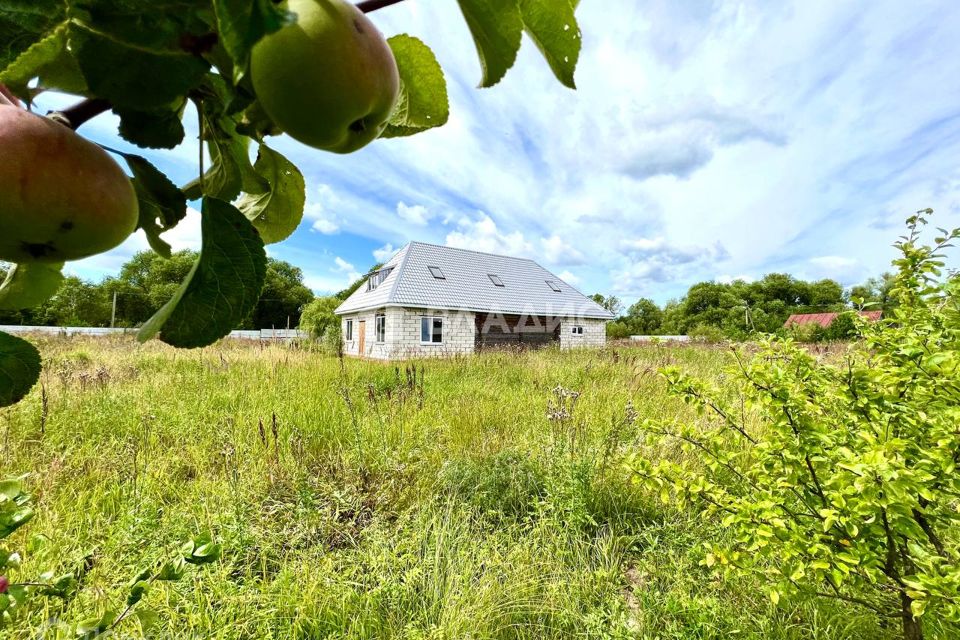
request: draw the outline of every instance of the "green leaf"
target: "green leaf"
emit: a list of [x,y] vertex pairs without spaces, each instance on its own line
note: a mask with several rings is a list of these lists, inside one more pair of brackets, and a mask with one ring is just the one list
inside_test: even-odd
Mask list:
[[167,562],[163,564],[157,573],[155,579],[159,581],[176,581],[182,578],[186,567],[185,559],[181,557]]
[[43,39],[35,43],[18,57],[0,75],[0,81],[18,95],[25,96],[29,94],[27,86],[35,78],[39,78],[39,86],[45,89],[55,89],[67,92],[81,94],[87,92],[87,87],[76,61],[67,47],[67,24],[62,24]]
[[242,75],[246,68],[250,52],[255,44],[264,36],[278,30],[295,19],[295,16],[270,0],[213,0],[220,40],[234,62],[235,80]]
[[202,183],[199,179],[192,181],[182,188],[189,200],[193,200],[205,195],[226,201],[233,201],[241,192],[259,194],[269,190],[269,183],[256,170],[250,161],[248,149],[250,138],[236,133],[235,123],[228,118],[222,118],[217,121],[207,121],[207,130],[204,137],[208,139],[208,147],[211,160],[211,167],[204,175]]
[[144,597],[149,587],[149,583],[141,580],[132,585],[127,599],[127,606],[134,606]]
[[159,614],[154,610],[146,608],[139,608],[133,612],[141,627],[141,631],[148,631],[157,625],[160,619]]
[[386,138],[411,135],[446,123],[449,116],[449,105],[446,81],[442,70],[431,49],[419,39],[405,34],[391,37],[388,41],[398,65],[401,82],[400,92],[397,105],[384,132],[381,136]]
[[243,320],[256,304],[263,286],[266,272],[266,257],[262,242],[256,230],[247,218],[231,204],[209,197],[203,199],[201,223],[203,242],[200,256],[186,279],[170,301],[142,326],[138,336],[142,342],[159,334],[161,340],[177,347],[190,348],[206,346],[225,336]]
[[17,310],[35,307],[43,303],[55,294],[60,287],[64,279],[62,272],[63,263],[30,263],[14,265],[7,273],[5,280],[0,286],[0,309],[7,310]]
[[299,169],[282,155],[263,144],[259,148],[258,157],[254,167],[258,174],[264,178],[269,185],[269,190],[261,194],[246,194],[235,204],[247,218],[251,220],[265,243],[275,243],[284,240],[294,232],[302,219],[305,203],[305,181]]
[[498,83],[514,63],[520,47],[523,27],[520,11],[516,0],[457,0],[473,37],[481,61],[482,73],[481,87],[491,87]]
[[70,33],[70,43],[91,92],[110,101],[115,106],[122,109],[147,110],[166,107],[180,99],[201,82],[210,65],[202,58],[181,51],[155,52],[134,47],[74,25]]
[[581,33],[574,12],[574,8],[567,0],[518,0],[525,30],[537,46],[560,82],[571,89],[575,89],[574,73],[578,62],[582,41]]
[[159,237],[161,233],[174,227],[186,216],[186,198],[183,192],[162,173],[143,157],[124,153],[124,157],[133,174],[133,185],[138,198],[139,208],[139,227],[143,229],[152,248],[160,255],[169,258],[171,253],[171,247]]
[[51,32],[63,21],[66,3],[62,0],[0,0],[0,70],[4,70],[24,52]]
[[20,338],[0,332],[0,407],[8,406],[14,404],[22,399],[38,381],[41,370],[41,360],[39,352],[32,344]]
[[126,140],[140,147],[158,149],[173,149],[181,143],[185,135],[185,131],[181,119],[181,110],[160,109],[149,111],[141,111],[129,109],[113,109],[120,118],[119,134]]

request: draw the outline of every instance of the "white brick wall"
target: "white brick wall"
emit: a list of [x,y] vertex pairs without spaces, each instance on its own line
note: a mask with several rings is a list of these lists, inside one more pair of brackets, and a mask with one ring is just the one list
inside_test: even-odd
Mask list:
[[[471,312],[454,312],[390,307],[376,312],[372,311],[346,315],[341,318],[341,324],[345,354],[380,359],[414,357],[447,356],[457,354],[473,353],[475,344],[475,315]],[[425,316],[443,318],[442,343],[421,344],[421,318]],[[381,312],[386,318],[385,341],[378,344],[375,339],[375,316]],[[361,319],[366,322],[365,329],[366,333],[364,353],[359,353],[359,328]],[[353,340],[346,340],[346,320],[353,320]]]
[[[377,311],[369,311],[346,315],[341,318],[341,328],[344,341],[344,352],[349,355],[380,359],[415,357],[448,356],[473,353],[475,349],[475,314],[471,312],[431,311],[420,309],[390,307]],[[561,349],[584,347],[603,347],[606,341],[606,324],[604,320],[576,318],[563,318],[560,327],[560,345]],[[425,316],[443,318],[443,341],[438,343],[421,344],[421,318]],[[385,341],[377,344],[375,337],[375,315],[383,313],[386,319]],[[365,320],[365,353],[359,353],[360,320]],[[353,340],[346,340],[346,320],[353,320]],[[576,326],[583,326],[583,334],[574,334],[572,330]]]
[[[602,320],[578,318],[563,318],[560,329],[560,345],[561,349],[585,347],[601,347],[605,345],[606,339],[606,322]],[[573,327],[583,327],[583,334],[573,334]]]

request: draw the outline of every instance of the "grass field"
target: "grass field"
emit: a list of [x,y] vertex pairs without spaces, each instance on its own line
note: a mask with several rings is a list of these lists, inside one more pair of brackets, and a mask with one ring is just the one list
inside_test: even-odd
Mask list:
[[[50,619],[77,621],[108,607],[122,609],[128,581],[144,566],[196,532],[209,529],[224,543],[223,561],[178,583],[158,585],[142,604],[160,613],[150,637],[243,638],[888,638],[898,634],[846,604],[784,600],[775,608],[757,583],[716,581],[700,564],[703,541],[721,538],[723,530],[696,511],[678,512],[632,485],[623,461],[636,437],[635,420],[660,416],[693,417],[679,401],[667,396],[655,369],[671,362],[716,380],[728,362],[722,348],[654,345],[579,352],[496,353],[461,359],[396,365],[338,359],[298,348],[228,342],[200,351],[174,351],[154,342],[142,347],[124,339],[39,339],[46,366],[42,384],[23,403],[0,414],[0,476],[28,473],[39,516],[11,540],[24,555],[23,573],[90,565],[80,596],[65,606],[54,600],[30,619],[28,628],[0,631],[2,637],[55,637],[61,632]],[[581,394],[569,419],[548,420],[548,406],[558,385]],[[120,637],[140,637],[144,631],[133,617],[120,627]]]

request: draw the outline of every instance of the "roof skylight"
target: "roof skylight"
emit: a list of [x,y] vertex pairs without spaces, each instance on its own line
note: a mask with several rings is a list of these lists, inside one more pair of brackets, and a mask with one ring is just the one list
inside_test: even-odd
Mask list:
[[551,280],[547,280],[546,283],[554,292],[561,292],[561,288],[559,286],[556,282]]
[[440,268],[436,266],[429,266],[428,269],[435,279],[445,279],[444,275]]
[[494,274],[487,274],[493,284],[498,287],[503,287],[505,286],[503,282],[500,277]]

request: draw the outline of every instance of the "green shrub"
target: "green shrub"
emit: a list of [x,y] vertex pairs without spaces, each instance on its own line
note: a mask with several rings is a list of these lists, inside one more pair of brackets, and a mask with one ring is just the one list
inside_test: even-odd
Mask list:
[[741,383],[747,406],[754,408],[759,426],[715,388],[669,367],[663,371],[672,392],[714,417],[710,422],[678,426],[675,421],[643,423],[648,442],[660,451],[665,441],[677,441],[690,454],[673,461],[639,453],[634,464],[639,481],[658,491],[664,501],[695,505],[721,518],[730,542],[707,545],[703,563],[724,575],[752,574],[769,582],[769,597],[775,605],[783,594],[831,597],[861,606],[885,618],[900,618],[905,639],[923,638],[923,621],[930,619],[955,633],[960,629],[960,545],[958,504],[960,451],[960,278],[941,279],[942,251],[960,232],[944,233],[932,248],[918,243],[925,220],[919,213],[908,220],[908,233],[897,245],[903,257],[893,262],[899,269],[891,295],[898,305],[890,318],[876,324],[853,318],[864,338],[837,362],[819,360],[788,339],[769,338],[750,362],[741,359],[732,373]]
[[720,328],[713,326],[704,324],[700,324],[688,330],[687,334],[693,341],[710,344],[715,344],[724,341],[725,337],[723,332]]

